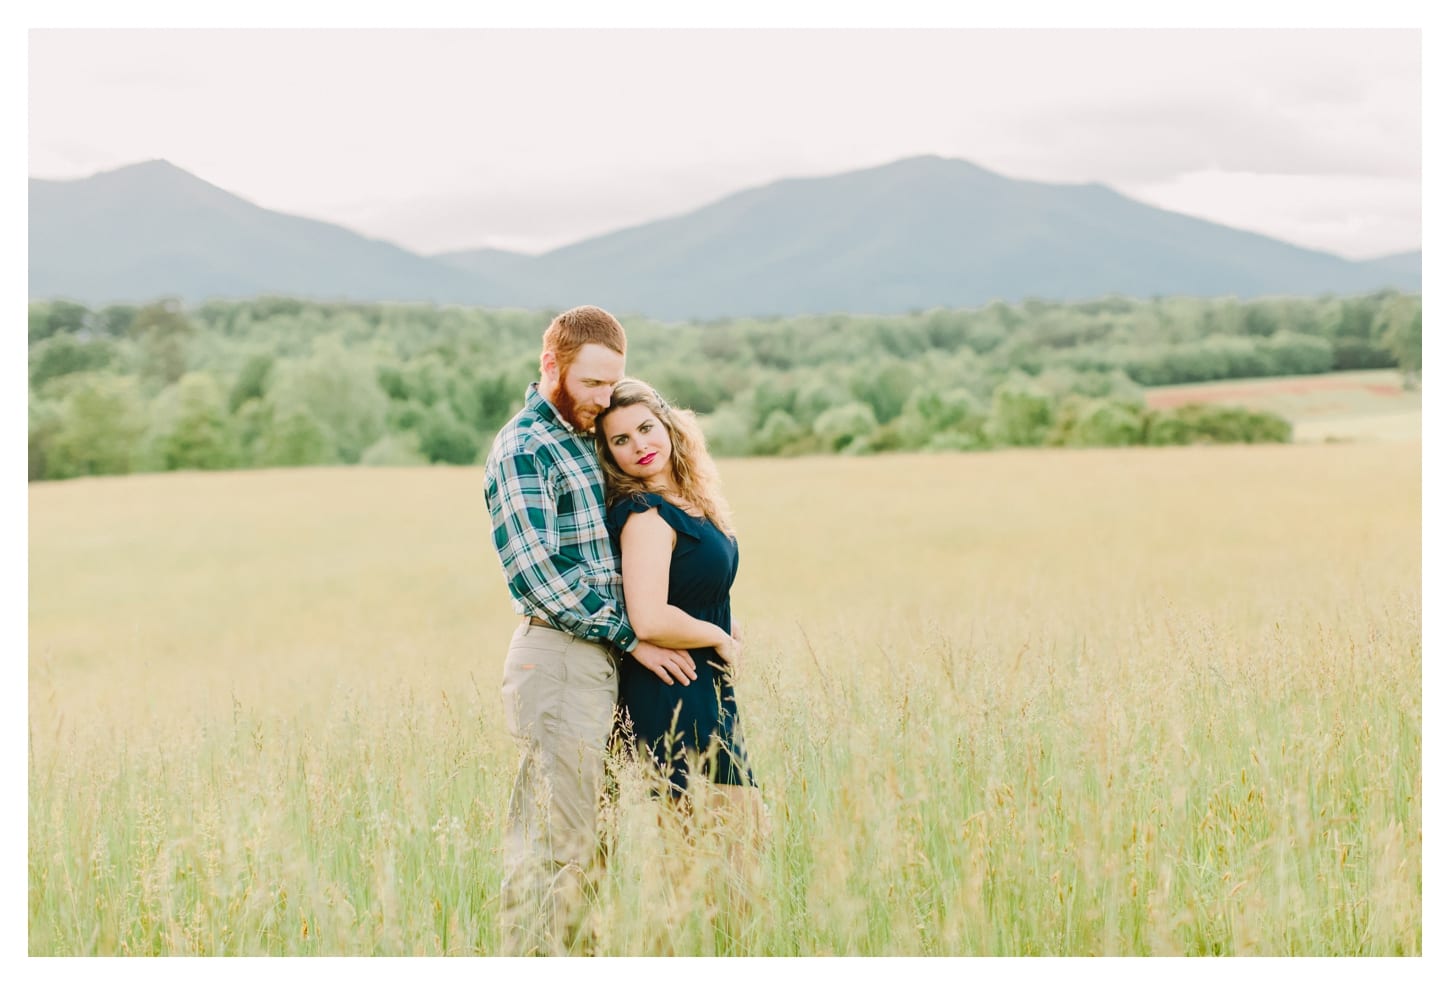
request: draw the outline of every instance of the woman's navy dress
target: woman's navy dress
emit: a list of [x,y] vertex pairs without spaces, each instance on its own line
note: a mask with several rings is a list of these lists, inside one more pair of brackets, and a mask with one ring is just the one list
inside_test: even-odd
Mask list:
[[[746,760],[733,685],[728,675],[717,669],[722,660],[715,649],[707,647],[690,649],[698,677],[686,685],[666,683],[628,655],[622,660],[619,696],[622,728],[633,734],[630,740],[648,749],[667,772],[675,795],[686,789],[687,762],[703,751],[712,755],[706,773],[716,784],[755,785]],[[655,493],[631,495],[611,506],[607,514],[608,527],[617,547],[626,520],[631,514],[656,509],[676,533],[670,568],[667,602],[692,616],[731,631],[730,591],[738,566],[738,546],[707,518],[692,516]]]

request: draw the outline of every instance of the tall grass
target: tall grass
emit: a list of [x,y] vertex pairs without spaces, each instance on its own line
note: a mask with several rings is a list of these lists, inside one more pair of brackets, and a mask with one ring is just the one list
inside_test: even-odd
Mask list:
[[[611,852],[592,915],[600,953],[713,955],[1418,954],[1421,950],[1420,449],[1417,444],[1040,452],[723,463],[743,546],[735,604],[747,627],[747,650],[738,688],[750,753],[772,820],[753,861],[742,859],[737,831],[701,818],[688,833],[666,820],[627,765],[605,817]],[[497,690],[512,618],[488,540],[478,470],[321,470],[138,477],[30,487],[29,951],[33,954],[495,954],[502,818],[514,764]]]

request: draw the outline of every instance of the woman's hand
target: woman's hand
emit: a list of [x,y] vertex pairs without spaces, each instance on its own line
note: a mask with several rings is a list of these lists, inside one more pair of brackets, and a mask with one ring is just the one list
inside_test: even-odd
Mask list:
[[738,654],[738,644],[734,637],[722,633],[723,639],[715,644],[714,648],[724,665],[731,666],[735,664]]
[[737,670],[743,646],[743,639],[739,622],[732,618],[731,631],[730,635],[724,635],[722,629],[722,640],[716,644],[714,648],[719,655],[724,666],[720,669]]

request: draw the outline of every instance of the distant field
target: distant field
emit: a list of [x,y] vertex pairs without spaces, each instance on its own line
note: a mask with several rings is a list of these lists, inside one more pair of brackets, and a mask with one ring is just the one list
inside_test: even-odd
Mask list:
[[1150,408],[1170,408],[1193,402],[1229,404],[1277,413],[1293,423],[1296,442],[1357,441],[1419,441],[1421,434],[1421,395],[1419,390],[1405,391],[1400,372],[1391,369],[1331,374],[1228,381],[1150,388],[1146,392],[1146,402]]
[[[732,867],[715,831],[690,848],[665,836],[652,803],[628,783],[607,821],[615,843],[596,913],[603,953],[628,955],[1417,954],[1422,953],[1420,445],[1386,443],[1014,452],[724,461],[743,549],[735,602],[747,632],[746,662],[738,686],[748,746],[775,821],[755,869]],[[29,486],[29,953],[34,954],[493,954],[497,947],[500,832],[514,763],[498,697],[503,650],[513,626],[481,499],[481,469],[337,469],[100,478]]]

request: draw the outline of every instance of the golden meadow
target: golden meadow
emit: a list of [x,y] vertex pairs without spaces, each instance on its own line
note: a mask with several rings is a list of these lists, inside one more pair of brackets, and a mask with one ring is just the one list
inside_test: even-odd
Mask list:
[[[612,853],[593,913],[600,953],[638,955],[1396,955],[1422,952],[1420,450],[1419,443],[1017,452],[722,462],[743,548],[735,599],[748,639],[738,686],[749,748],[772,818],[754,864],[739,862],[734,830],[703,823],[686,840],[625,769],[605,817]],[[496,949],[501,824],[514,762],[497,695],[503,652],[514,623],[489,539],[477,467],[140,475],[29,487],[29,950],[31,954],[492,954]]]

